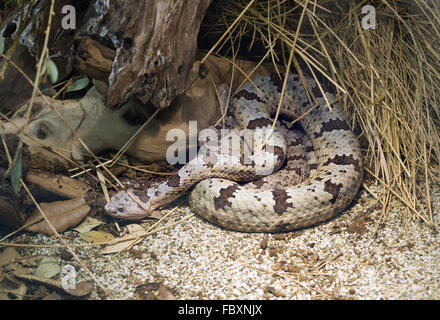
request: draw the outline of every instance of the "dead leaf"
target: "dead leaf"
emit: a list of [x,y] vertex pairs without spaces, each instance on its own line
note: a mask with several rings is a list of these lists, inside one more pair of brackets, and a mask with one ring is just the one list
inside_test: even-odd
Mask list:
[[12,274],[19,273],[25,273],[30,272],[31,269],[26,266],[24,262],[29,259],[31,259],[34,257],[22,257],[13,247],[7,247],[0,255],[0,266],[3,270],[3,272]]
[[[90,210],[89,206],[85,204],[85,200],[81,198],[70,200],[58,201],[47,203],[40,203],[40,207],[56,230],[58,232],[62,232],[72,226],[76,225],[87,215]],[[50,234],[54,234],[45,220],[41,221],[42,217],[38,208],[32,212],[25,224],[30,226],[25,229],[34,232],[40,232]],[[32,223],[36,221],[40,221],[34,224]]]
[[62,297],[55,291],[50,292],[48,288],[46,286],[42,285],[40,285],[36,291],[33,294],[31,298],[31,300],[62,300]]
[[103,222],[91,217],[86,217],[82,223],[73,229],[74,230],[80,233],[82,233],[90,231],[94,228],[101,224],[103,224]]
[[12,247],[6,247],[0,255],[0,266],[3,266],[8,264],[14,261],[15,260],[16,261],[23,257]]
[[[129,224],[131,225],[127,225],[127,226],[129,233],[126,235],[118,239],[117,238],[118,242],[114,244],[110,244],[105,247],[101,252],[103,254],[107,254],[118,253],[128,249],[141,240],[139,239],[134,239],[123,241],[124,238],[131,238],[138,235],[142,235],[145,231],[143,227],[142,227],[138,224]],[[120,242],[118,241],[121,240]]]
[[140,232],[144,232],[144,228],[138,224],[129,224],[131,225],[127,225],[127,228],[130,235],[135,235],[135,234]]
[[29,268],[24,267],[22,263],[23,261],[23,257],[19,254],[16,252],[14,248],[6,248],[0,255],[0,267],[2,267],[4,273],[8,273],[15,274],[16,272],[21,273],[30,271],[29,270]]
[[109,196],[107,187],[104,175],[103,174],[99,169],[96,169],[98,179],[99,179],[103,193],[107,203],[110,202],[110,198]]
[[40,264],[37,268],[34,273],[35,276],[38,276],[47,278],[51,278],[56,275],[61,271],[61,267],[59,265],[55,257],[48,257],[41,260]]
[[73,289],[68,288],[64,288],[64,291],[69,294],[75,296],[80,297],[88,295],[93,291],[94,287],[93,282],[87,281],[82,281],[75,284],[75,288]]
[[114,239],[114,236],[111,234],[107,232],[101,231],[90,231],[82,233],[79,235],[85,240],[92,243],[98,243],[110,241]]
[[[76,199],[61,201],[56,201],[47,203],[43,202],[39,204],[41,208],[44,212],[48,218],[57,214],[57,212],[62,212],[69,211],[85,204],[85,198],[74,198]],[[35,209],[29,217],[26,222],[26,224],[42,220],[42,217],[38,209]]]

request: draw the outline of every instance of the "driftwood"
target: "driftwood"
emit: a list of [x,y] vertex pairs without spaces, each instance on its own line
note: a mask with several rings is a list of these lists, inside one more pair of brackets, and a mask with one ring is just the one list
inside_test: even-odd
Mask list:
[[117,49],[117,53],[109,80],[110,89],[108,100],[108,105],[113,106],[125,101],[130,95],[135,94],[144,103],[150,101],[157,107],[168,107],[176,96],[180,95],[185,89],[189,72],[196,53],[197,45],[197,35],[206,10],[212,0],[194,0],[190,1],[160,0],[131,1],[126,0],[116,0],[114,9],[110,8],[107,16],[106,27],[110,30],[110,28],[119,25],[122,32]]
[[[125,103],[118,109],[110,109],[105,106],[104,85],[101,89],[97,82],[82,99],[56,100],[52,102],[52,106],[57,110],[61,118],[51,109],[47,108],[38,114],[22,131],[18,130],[25,121],[22,115],[22,110],[27,108],[25,103],[17,112],[11,122],[3,124],[6,132],[19,135],[28,146],[34,158],[45,159],[45,162],[54,162],[58,168],[66,164],[65,158],[71,158],[77,161],[83,161],[87,152],[70,129],[74,129],[76,133],[82,140],[95,154],[108,149],[119,150],[139,128],[142,123],[156,110],[153,106],[144,106],[135,99],[131,99]],[[200,130],[208,126],[218,118],[217,106],[214,93],[210,94],[210,88],[206,86],[196,89],[197,93],[193,99],[194,92],[190,90],[187,95],[181,95],[174,101],[172,106],[162,113],[157,115],[143,131],[141,135],[126,153],[144,162],[164,161],[167,147],[171,145],[171,141],[166,142],[166,136],[169,130],[178,128],[188,132],[188,123],[190,119],[199,121]],[[35,103],[44,105],[47,98],[38,97]],[[68,122],[71,127],[67,127],[64,121]]]
[[54,174],[41,171],[34,170],[30,170],[27,174],[25,181],[29,183],[40,189],[42,189],[55,195],[65,198],[72,199],[77,198],[84,197],[90,189],[90,186],[86,183],[82,181],[77,179],[73,179],[63,175],[58,174]]
[[98,80],[107,81],[109,77],[115,55],[115,51],[102,45],[98,42],[87,37],[79,37],[75,40],[78,47],[75,57],[75,68],[90,77]]
[[[188,77],[197,50],[197,35],[205,12],[212,0],[179,1],[175,0],[151,0],[139,1],[125,0],[103,1],[77,1],[73,4],[76,14],[76,30],[62,29],[62,19],[66,16],[61,12],[64,5],[72,5],[71,1],[61,0],[55,2],[54,14],[50,32],[48,50],[59,71],[59,80],[63,80],[72,71],[74,58],[74,40],[79,37],[92,37],[116,53],[110,62],[108,52],[103,45],[100,50],[93,52],[91,56],[78,56],[84,60],[106,61],[106,65],[93,64],[96,70],[90,69],[86,72],[95,79],[107,81],[110,86],[107,102],[110,107],[121,104],[134,94],[144,103],[150,101],[158,108],[168,107],[175,98],[185,90]],[[2,33],[5,39],[5,53],[13,46],[16,37],[20,37],[11,59],[33,79],[35,74],[35,62],[41,53],[50,5],[50,0],[36,1],[34,7],[27,6],[26,10],[31,10],[27,24],[26,32],[19,34],[20,6],[8,12],[0,26],[0,30],[8,30]],[[14,67],[9,64],[4,79],[0,81],[0,96],[2,103],[1,109],[8,110],[30,97],[33,88]],[[111,64],[111,72],[102,76],[102,67],[107,70]],[[81,59],[76,61],[79,70],[83,70]]]
[[[232,71],[233,65],[225,58],[213,56],[209,56],[202,67],[196,59],[189,77],[192,81],[196,79],[196,83],[192,82],[187,85],[187,90],[191,90],[191,87],[212,86],[218,86],[224,83],[231,83],[230,77],[234,75],[232,90],[235,91],[247,78],[245,74],[255,77],[259,75],[275,72],[273,65],[269,63],[265,63],[261,65],[254,71],[256,64],[255,62],[237,59],[235,63],[238,70]],[[112,65],[115,55],[115,51],[88,37],[80,37],[76,38],[76,49],[74,64],[76,69],[93,78],[101,80],[107,79],[112,70]],[[202,81],[206,77],[211,77],[210,81]],[[283,67],[279,66],[279,70],[283,71]]]

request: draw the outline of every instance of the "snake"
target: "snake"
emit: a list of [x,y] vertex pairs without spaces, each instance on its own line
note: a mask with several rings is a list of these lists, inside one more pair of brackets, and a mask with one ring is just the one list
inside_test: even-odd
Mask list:
[[[105,206],[106,213],[115,218],[133,220],[146,218],[154,211],[164,207],[189,191],[188,202],[191,210],[203,218],[216,225],[227,229],[244,232],[266,232],[270,233],[285,232],[322,223],[342,213],[354,200],[359,190],[363,174],[363,161],[358,139],[351,129],[344,114],[343,106],[328,87],[309,76],[292,72],[284,79],[285,75],[275,73],[262,76],[247,82],[233,94],[227,111],[233,120],[232,129],[222,134],[217,126],[208,128],[211,139],[199,139],[202,152],[179,169],[177,173],[165,182],[144,190],[121,190]],[[240,147],[231,147],[231,141],[240,141]],[[219,139],[211,138],[216,132]]]

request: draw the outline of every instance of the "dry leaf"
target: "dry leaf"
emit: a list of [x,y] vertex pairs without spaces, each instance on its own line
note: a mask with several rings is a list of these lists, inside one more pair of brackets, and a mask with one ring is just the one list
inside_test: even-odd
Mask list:
[[7,247],[0,255],[0,267],[2,267],[4,272],[7,273],[26,272],[28,271],[28,268],[24,268],[21,263],[23,260],[22,261],[22,257],[14,248],[10,247]]
[[101,171],[98,169],[96,169],[98,179],[99,179],[103,193],[107,203],[110,202],[110,198],[108,192],[108,190],[106,184],[105,178]]
[[[81,198],[70,200],[58,201],[47,203],[40,203],[40,207],[56,230],[58,232],[62,232],[72,226],[76,225],[87,215],[90,210],[89,206],[85,204],[85,200]],[[32,224],[32,223],[41,219],[42,217],[37,207],[29,217],[24,225],[33,224],[26,228],[26,230],[37,232],[41,232],[49,234],[53,233],[49,226],[45,220]]]
[[[76,199],[61,201],[56,201],[47,203],[43,202],[39,204],[41,208],[45,214],[48,218],[55,215],[59,212],[62,211],[62,212],[69,211],[85,204],[85,198],[76,198]],[[29,224],[43,219],[37,207],[27,219],[26,224]]]
[[3,266],[8,264],[15,260],[22,258],[22,257],[15,249],[11,247],[6,247],[0,255],[0,266]]
[[38,276],[47,278],[51,278],[56,275],[61,271],[61,269],[55,257],[48,257],[41,260],[40,264],[37,268],[34,273],[35,276]]
[[131,225],[127,225],[128,232],[132,235],[140,232],[144,232],[144,229],[141,225],[137,224],[129,224]]
[[89,231],[101,224],[103,224],[103,222],[91,217],[86,217],[86,219],[79,225],[75,228],[73,230],[77,231],[80,233],[88,232]]
[[[110,244],[105,247],[100,253],[105,254],[118,253],[128,249],[129,248],[139,241],[141,240],[137,239],[132,239],[124,241],[122,240],[125,238],[131,238],[134,236],[141,235],[146,232],[145,231],[143,227],[142,227],[138,224],[131,224],[127,226],[129,232],[130,233],[118,239],[117,238],[118,242],[114,244]],[[118,241],[121,240],[120,242]]]
[[42,285],[39,285],[36,291],[34,291],[31,298],[29,299],[34,300],[41,300],[48,296],[49,296],[49,290],[46,286]]
[[92,243],[98,243],[110,241],[114,239],[114,236],[111,234],[107,232],[99,231],[90,231],[82,233],[79,235],[85,240]]

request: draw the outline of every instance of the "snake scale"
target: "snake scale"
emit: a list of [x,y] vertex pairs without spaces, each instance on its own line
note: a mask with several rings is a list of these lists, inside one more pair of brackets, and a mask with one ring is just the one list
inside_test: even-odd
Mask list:
[[[312,78],[305,77],[306,89],[298,74],[289,74],[287,81],[280,114],[291,119],[298,119],[303,129],[299,131],[287,128],[278,122],[272,131],[273,116],[276,112],[283,86],[283,77],[273,74],[260,77],[242,86],[232,98],[230,109],[236,130],[228,136],[220,137],[220,145],[225,145],[236,136],[241,137],[240,156],[230,157],[225,162],[221,152],[208,152],[188,162],[168,181],[144,191],[139,190],[119,191],[105,207],[106,212],[115,218],[130,219],[140,219],[148,216],[154,210],[166,205],[192,188],[189,197],[190,208],[200,216],[213,223],[229,229],[247,232],[284,232],[322,222],[341,212],[352,202],[360,187],[363,171],[361,152],[357,138],[352,132],[343,115],[342,106],[335,101],[334,95],[323,86],[319,87]],[[258,150],[252,143],[256,137],[270,137]],[[272,169],[267,177],[262,177],[261,170],[266,165]],[[245,129],[252,134],[246,138],[237,129]],[[214,144],[206,140],[204,147],[208,151]],[[245,153],[245,148],[252,148],[251,152]],[[333,102],[330,109],[327,102]],[[258,165],[261,171],[255,170]]]

